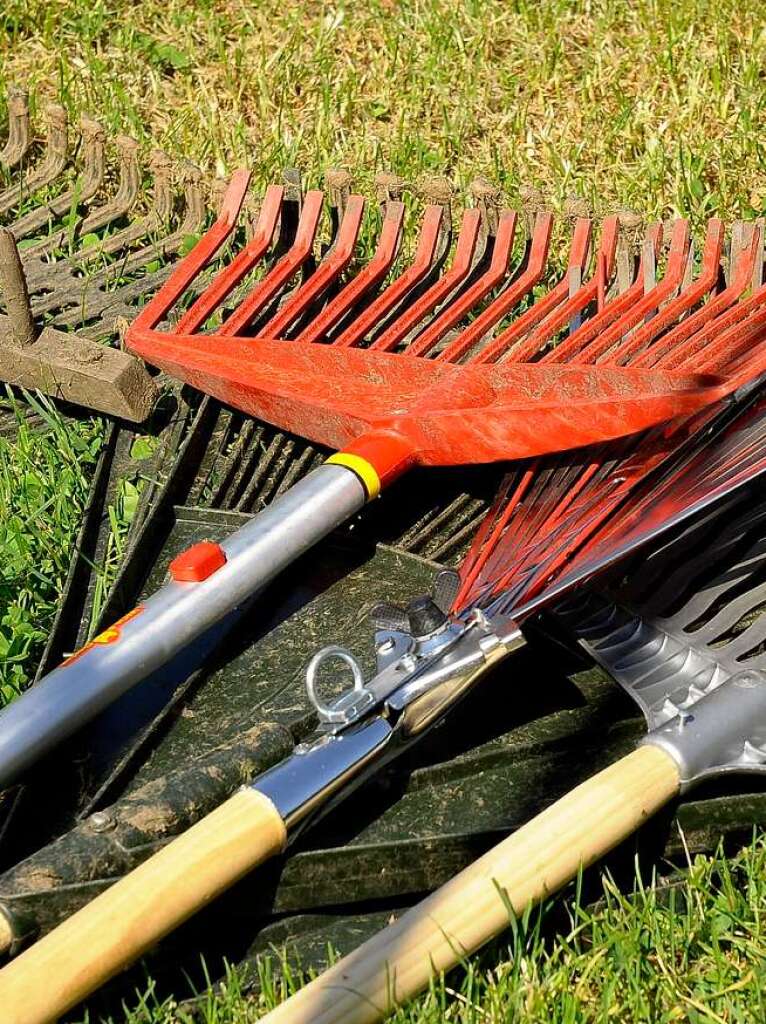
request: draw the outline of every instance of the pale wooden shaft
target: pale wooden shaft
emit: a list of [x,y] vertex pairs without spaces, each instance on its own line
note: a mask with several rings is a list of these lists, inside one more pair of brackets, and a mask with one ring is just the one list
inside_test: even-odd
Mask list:
[[365,1024],[384,1018],[393,1008],[424,989],[435,972],[447,970],[508,926],[507,901],[519,916],[527,906],[548,896],[624,839],[678,792],[679,780],[676,764],[661,749],[646,745],[580,785],[399,919],[346,957],[262,1019],[262,1024]]
[[10,948],[13,941],[13,932],[10,924],[5,915],[0,912],[0,954],[6,953]]
[[266,796],[247,788],[236,795],[90,903],[0,971],[0,1019],[3,1024],[50,1024],[65,1012],[255,866],[281,851],[286,844],[286,830],[280,815]]

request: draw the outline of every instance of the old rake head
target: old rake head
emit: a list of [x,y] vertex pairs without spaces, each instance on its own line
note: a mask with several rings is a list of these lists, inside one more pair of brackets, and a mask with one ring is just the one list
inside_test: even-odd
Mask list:
[[412,464],[453,465],[528,458],[631,435],[716,402],[761,371],[766,351],[752,342],[763,328],[762,297],[754,295],[750,305],[738,301],[750,284],[762,245],[758,228],[739,234],[731,283],[717,293],[725,229],[719,220],[709,225],[700,274],[689,280],[694,260],[687,222],[672,224],[666,274],[658,283],[652,279],[664,234],[657,224],[649,230],[635,276],[621,292],[615,287],[622,228],[619,215],[603,221],[599,245],[591,261],[593,225],[587,216],[575,219],[567,274],[538,298],[536,294],[545,274],[553,220],[544,212],[531,217],[529,238],[513,256],[519,217],[512,211],[489,206],[485,191],[464,214],[451,265],[440,275],[432,272],[445,206],[427,205],[420,238],[410,266],[392,275],[404,213],[401,201],[384,196],[382,226],[373,258],[355,275],[348,275],[362,223],[364,199],[351,193],[344,196],[333,242],[316,267],[312,262],[324,197],[316,191],[306,193],[294,242],[285,253],[277,245],[284,193],[279,185],[267,189],[252,239],[217,274],[168,330],[158,328],[233,232],[248,185],[248,173],[235,173],[218,221],[129,328],[127,347],[162,369],[266,422],[363,459],[384,483]]
[[[158,394],[143,364],[127,353],[102,343],[118,334],[119,322],[133,316],[146,291],[159,287],[190,238],[203,228],[207,215],[201,172],[186,164],[177,175],[172,161],[161,151],[152,152],[149,165],[153,180],[153,196],[147,212],[135,217],[134,210],[144,197],[138,143],[127,135],[114,138],[115,173],[108,173],[109,142],[101,125],[87,117],[81,118],[76,148],[70,146],[71,131],[62,107],[48,107],[45,145],[35,144],[26,91],[8,87],[9,119],[7,144],[0,152],[0,220],[5,223],[0,270],[4,315],[0,319],[0,379],[126,419],[144,420],[154,405]],[[183,203],[174,201],[173,177],[183,186]]]

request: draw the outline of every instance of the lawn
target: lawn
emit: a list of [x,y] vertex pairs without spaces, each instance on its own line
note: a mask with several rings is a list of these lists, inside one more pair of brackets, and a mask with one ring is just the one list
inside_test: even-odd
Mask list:
[[[459,193],[478,174],[501,185],[512,205],[532,187],[556,210],[574,193],[585,197],[597,215],[628,206],[650,217],[689,216],[697,231],[708,216],[751,218],[766,215],[766,17],[761,0],[494,0],[326,3],[285,0],[249,4],[238,0],[99,2],[95,0],[5,0],[0,15],[0,71],[4,80],[32,86],[37,105],[56,99],[75,117],[87,109],[110,127],[192,159],[219,175],[246,162],[260,185],[276,178],[286,164],[300,167],[308,184],[316,184],[327,167],[344,166],[368,193],[376,170],[392,169],[412,181],[429,174],[447,174]],[[685,885],[659,895],[639,887],[632,901],[611,890],[596,911],[580,910],[571,891],[562,898],[572,924],[555,938],[538,916],[394,1019],[400,1020],[659,1021],[731,1022],[763,1019],[766,889],[766,843],[759,837],[733,862],[699,860]],[[104,427],[97,419],[68,424],[43,405],[46,429],[0,438],[0,688],[4,702],[29,682],[49,625]],[[237,994],[238,978],[231,976],[227,994],[210,998],[205,1024],[255,1020],[260,1008]],[[180,1019],[172,1006],[155,1007],[149,999],[114,1020],[161,1024]]]

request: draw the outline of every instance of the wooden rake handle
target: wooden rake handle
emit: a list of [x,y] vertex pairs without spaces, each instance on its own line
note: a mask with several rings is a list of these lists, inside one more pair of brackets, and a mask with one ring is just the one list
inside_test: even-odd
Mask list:
[[548,896],[624,839],[679,791],[679,775],[674,761],[658,747],[644,746],[582,784],[479,859],[420,904],[351,953],[266,1016],[261,1024],[367,1024],[387,1016],[395,1007],[424,989],[434,974],[447,970],[508,927],[508,902],[519,915],[529,905]]
[[245,788],[87,905],[0,971],[0,1019],[3,1024],[50,1024],[155,943],[254,867],[285,849],[286,829],[275,807],[264,794]]

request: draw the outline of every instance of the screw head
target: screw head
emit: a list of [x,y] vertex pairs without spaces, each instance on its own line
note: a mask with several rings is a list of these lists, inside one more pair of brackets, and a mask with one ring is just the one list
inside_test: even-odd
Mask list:
[[91,828],[96,832],[104,832],[114,827],[116,824],[115,820],[109,812],[103,811],[97,811],[91,815],[88,820]]

